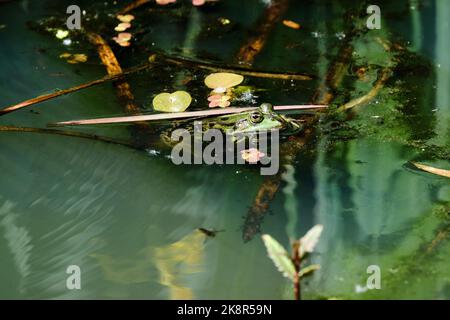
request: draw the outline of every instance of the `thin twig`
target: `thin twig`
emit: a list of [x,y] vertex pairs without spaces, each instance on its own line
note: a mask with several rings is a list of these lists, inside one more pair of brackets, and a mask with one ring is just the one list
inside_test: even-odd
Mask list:
[[[67,121],[50,124],[48,126],[66,126],[89,125],[127,123],[150,121],[171,120],[185,118],[191,118],[215,116],[234,114],[257,109],[257,107],[234,107],[230,108],[219,109],[172,113],[165,113],[146,115],[116,117],[92,119],[76,120]],[[327,108],[327,106],[317,105],[302,105],[300,106],[274,106],[274,111],[306,110]]]
[[239,67],[224,67],[211,63],[200,62],[179,57],[171,57],[163,55],[156,55],[152,57],[156,60],[161,59],[166,62],[177,65],[190,66],[196,68],[210,71],[215,72],[223,72],[236,73],[245,76],[261,78],[273,79],[282,80],[312,80],[313,76],[304,74],[294,73],[281,73],[251,70],[247,68]]

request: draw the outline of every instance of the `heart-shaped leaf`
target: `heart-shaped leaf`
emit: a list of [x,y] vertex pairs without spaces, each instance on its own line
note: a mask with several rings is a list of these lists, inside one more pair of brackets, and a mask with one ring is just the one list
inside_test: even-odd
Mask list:
[[209,88],[213,89],[222,88],[227,89],[238,85],[242,83],[244,79],[244,77],[240,75],[231,73],[215,73],[211,74],[205,78],[205,85]]
[[288,253],[282,245],[269,235],[266,234],[261,237],[265,245],[269,256],[274,263],[278,270],[286,277],[292,280],[293,282],[296,277],[295,267]]
[[192,101],[192,99],[189,93],[184,91],[177,91],[173,93],[162,93],[157,95],[153,100],[153,104],[154,110],[165,112],[183,112],[188,108]]

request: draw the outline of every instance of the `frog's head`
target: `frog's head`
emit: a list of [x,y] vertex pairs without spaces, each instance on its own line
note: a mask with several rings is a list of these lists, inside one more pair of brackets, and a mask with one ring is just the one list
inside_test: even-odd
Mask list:
[[233,134],[239,134],[264,131],[268,131],[276,129],[288,134],[293,134],[301,129],[300,125],[293,120],[276,113],[273,109],[272,105],[268,103],[263,103],[257,110],[251,111],[247,113],[246,112],[247,116],[236,121],[233,131]]

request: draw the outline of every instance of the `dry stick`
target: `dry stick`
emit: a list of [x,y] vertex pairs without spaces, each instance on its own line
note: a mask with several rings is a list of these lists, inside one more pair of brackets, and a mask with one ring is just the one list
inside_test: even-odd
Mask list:
[[445,177],[450,178],[450,170],[447,170],[433,167],[419,163],[415,162],[411,162],[415,167],[423,171],[437,175]]
[[[258,107],[232,107],[230,108],[211,110],[206,110],[185,112],[169,113],[163,113],[147,115],[101,118],[94,119],[72,120],[48,124],[51,126],[68,126],[89,125],[108,124],[129,123],[147,121],[151,121],[170,120],[186,118],[204,117],[226,115],[240,113],[258,109]],[[274,106],[274,111],[306,110],[327,108],[327,106],[317,105],[302,105],[300,106]]]
[[117,80],[125,76],[150,68],[152,66],[149,64],[145,64],[145,65],[134,67],[127,70],[119,74],[108,75],[100,79],[92,81],[67,89],[62,90],[48,94],[43,95],[21,102],[21,103],[6,107],[0,110],[0,116],[11,112],[15,111],[40,103],[65,95],[84,89],[110,81]]
[[65,136],[81,138],[99,141],[120,145],[132,148],[137,149],[134,145],[125,141],[118,140],[106,137],[84,133],[83,132],[65,131],[53,129],[43,128],[20,127],[12,126],[0,126],[0,132],[23,132],[34,133],[51,134]]
[[249,70],[248,68],[236,67],[220,67],[214,64],[210,63],[203,63],[192,60],[187,59],[178,57],[172,57],[160,56],[160,58],[169,63],[177,65],[182,65],[184,66],[189,65],[195,68],[216,72],[222,72],[237,73],[245,76],[262,78],[282,80],[311,80],[314,78],[312,76],[304,74],[292,73],[280,73],[259,71]]

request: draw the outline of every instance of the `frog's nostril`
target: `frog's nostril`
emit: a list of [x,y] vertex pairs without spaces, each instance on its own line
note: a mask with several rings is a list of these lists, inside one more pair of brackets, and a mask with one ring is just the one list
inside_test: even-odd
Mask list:
[[273,111],[273,106],[269,103],[265,103],[261,104],[260,108],[263,113],[269,113]]

